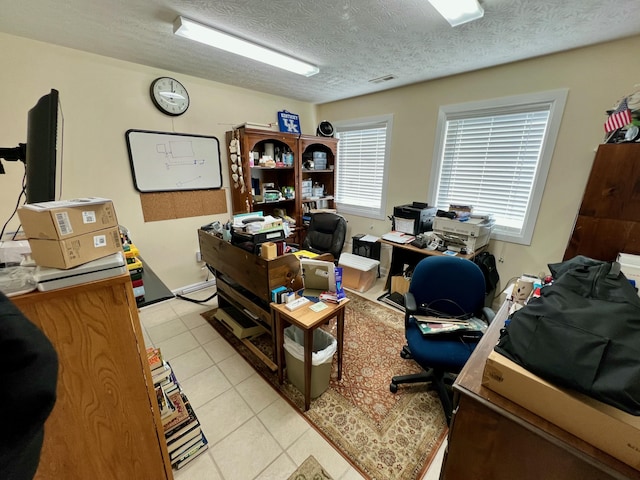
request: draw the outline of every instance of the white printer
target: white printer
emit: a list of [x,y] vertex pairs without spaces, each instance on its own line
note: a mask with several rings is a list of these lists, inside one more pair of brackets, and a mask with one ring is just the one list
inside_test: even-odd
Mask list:
[[489,215],[474,215],[463,221],[453,219],[435,216],[433,223],[433,233],[442,239],[447,249],[468,254],[472,253],[488,244],[493,226],[495,222],[493,218]]

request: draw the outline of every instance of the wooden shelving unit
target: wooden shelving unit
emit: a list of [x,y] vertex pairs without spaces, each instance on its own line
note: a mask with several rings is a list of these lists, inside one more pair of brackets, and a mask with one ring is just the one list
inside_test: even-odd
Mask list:
[[[236,214],[262,211],[266,214],[273,214],[276,209],[284,209],[287,215],[296,220],[293,242],[300,243],[304,237],[304,230],[302,215],[310,203],[323,200],[328,208],[335,208],[334,195],[338,140],[333,138],[291,134],[241,127],[226,133],[227,149],[234,138],[239,139],[240,149],[240,165],[233,160],[238,153],[229,151],[229,172],[231,183],[232,213]],[[267,144],[273,145],[274,150],[282,152],[287,151],[293,154],[293,166],[260,167],[253,159],[253,151],[262,156],[266,149]],[[293,198],[284,198],[273,201],[263,201],[253,193],[252,185],[260,185],[271,183],[280,191],[285,187],[292,187],[295,193]],[[324,186],[324,196],[314,199],[302,198],[302,179],[309,179],[314,183]],[[305,160],[318,151],[326,152],[328,168],[320,170],[303,168]],[[235,175],[239,181],[233,181]]]

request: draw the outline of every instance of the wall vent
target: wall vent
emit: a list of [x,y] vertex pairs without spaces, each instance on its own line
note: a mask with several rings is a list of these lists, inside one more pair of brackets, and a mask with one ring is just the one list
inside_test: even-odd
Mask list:
[[393,75],[387,75],[385,76],[384,76],[376,78],[369,80],[370,83],[380,83],[392,80],[397,78]]

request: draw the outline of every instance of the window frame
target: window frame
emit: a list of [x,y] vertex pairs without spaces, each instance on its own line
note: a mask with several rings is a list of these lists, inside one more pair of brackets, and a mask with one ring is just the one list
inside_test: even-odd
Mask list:
[[[382,220],[386,219],[386,208],[388,184],[388,175],[390,160],[391,142],[393,127],[393,114],[384,114],[380,115],[333,122],[334,129],[336,133],[336,137],[339,138],[340,130],[365,130],[368,128],[375,128],[382,124],[386,124],[386,134],[382,181],[380,195],[380,204],[379,208],[365,207],[340,202],[339,196],[340,170],[340,166],[344,160],[338,155],[338,164],[336,169],[335,192],[335,201],[339,212],[378,220]],[[338,152],[340,148],[340,141],[338,144]]]
[[451,120],[532,111],[542,106],[548,106],[549,115],[541,147],[539,160],[532,184],[531,193],[524,217],[522,229],[519,234],[502,232],[495,228],[492,233],[491,238],[502,241],[526,245],[530,245],[533,235],[543,195],[568,94],[568,88],[534,93],[441,106],[439,110],[434,147],[434,153],[429,186],[429,203],[435,206],[438,192],[440,172],[442,167],[447,126],[447,122]]

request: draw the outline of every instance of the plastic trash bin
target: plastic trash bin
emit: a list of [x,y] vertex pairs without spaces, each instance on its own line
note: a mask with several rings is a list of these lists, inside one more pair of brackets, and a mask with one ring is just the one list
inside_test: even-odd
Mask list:
[[[333,356],[337,350],[337,341],[332,335],[321,329],[314,329],[313,334],[313,345],[311,375],[311,398],[315,398],[321,395],[328,387],[330,378]],[[289,382],[302,392],[304,392],[304,333],[302,329],[293,325],[284,329],[284,344],[287,375]]]

